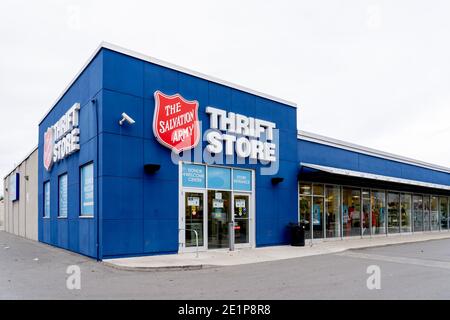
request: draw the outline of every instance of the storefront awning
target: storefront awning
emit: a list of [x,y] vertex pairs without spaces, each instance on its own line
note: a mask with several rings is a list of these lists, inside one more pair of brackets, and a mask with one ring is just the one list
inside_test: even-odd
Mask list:
[[404,184],[414,186],[429,188],[445,190],[450,191],[450,186],[446,185],[430,183],[421,181],[400,178],[389,176],[375,174],[357,171],[338,168],[306,163],[300,163],[301,167],[307,168],[315,170],[332,174],[350,177],[361,178],[394,183]]

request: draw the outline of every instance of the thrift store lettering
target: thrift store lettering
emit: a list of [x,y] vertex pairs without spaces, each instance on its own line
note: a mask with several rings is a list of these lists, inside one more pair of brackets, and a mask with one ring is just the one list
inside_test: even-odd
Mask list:
[[79,139],[80,132],[79,125],[79,115],[80,105],[79,103],[75,103],[56,123],[47,129],[44,135],[44,146],[43,150],[44,162],[44,166],[49,172],[51,169],[53,164],[58,162],[72,154],[80,150]]
[[[206,113],[210,115],[210,128],[227,132],[223,133],[216,131],[209,131],[206,138],[209,143],[207,150],[211,153],[221,153],[225,148],[225,154],[232,156],[235,151],[238,156],[242,158],[250,157],[251,159],[267,161],[271,162],[276,161],[276,145],[272,142],[274,138],[274,130],[276,127],[275,123],[229,112],[212,107],[206,107]],[[261,135],[265,132],[266,141],[260,141]],[[235,135],[242,135],[238,137]]]
[[61,160],[80,149],[79,142],[79,136],[80,132],[78,128],[79,124],[79,113],[80,105],[76,103],[53,127],[55,146],[54,144],[53,157],[53,162],[55,163]]
[[179,142],[191,137],[194,129],[194,123],[185,128],[175,129],[185,125],[193,122],[195,116],[194,111],[190,111],[185,113],[179,114],[181,111],[181,102],[176,103],[171,105],[164,106],[165,114],[168,120],[159,122],[159,131],[161,135],[168,131],[174,130],[171,137],[171,141],[174,143]]

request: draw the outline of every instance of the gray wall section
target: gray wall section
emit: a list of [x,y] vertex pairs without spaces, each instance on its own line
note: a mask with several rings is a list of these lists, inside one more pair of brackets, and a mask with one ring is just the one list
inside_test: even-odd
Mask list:
[[0,203],[0,231],[3,230],[4,230],[5,224],[5,204],[3,200],[1,200]]
[[[38,186],[37,182],[38,166],[38,153],[36,148],[21,164],[4,179],[5,223],[5,231],[30,239],[38,241]],[[12,202],[10,200],[8,187],[9,185],[9,178],[16,173],[20,173],[19,192],[19,200]]]

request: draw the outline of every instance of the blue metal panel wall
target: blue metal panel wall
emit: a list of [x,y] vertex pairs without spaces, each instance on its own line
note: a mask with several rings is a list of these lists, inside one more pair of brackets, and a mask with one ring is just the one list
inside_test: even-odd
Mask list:
[[[103,72],[103,54],[99,53],[68,90],[53,109],[39,125],[38,201],[39,207],[38,236],[40,241],[92,257],[97,257],[97,236],[98,196],[95,194],[95,218],[79,218],[79,202],[80,188],[79,169],[81,165],[94,161],[94,173],[97,181],[98,164],[96,160],[97,155],[96,106],[91,100],[101,95]],[[80,103],[80,151],[54,165],[51,171],[47,172],[43,166],[43,139],[45,131],[59,119],[73,104]],[[68,176],[68,218],[58,218],[58,176],[67,172]],[[50,199],[51,215],[49,219],[43,218],[43,183],[50,180]]]
[[[208,105],[275,122],[280,130],[279,158],[280,170],[278,176],[284,177],[285,181],[276,187],[271,184],[271,176],[259,176],[259,165],[236,165],[236,166],[256,169],[256,241],[258,246],[287,243],[288,238],[286,232],[286,224],[297,220],[297,186],[296,177],[298,170],[296,127],[296,109],[291,107],[163,67],[146,62],[109,50],[103,49],[104,77],[101,105],[100,143],[103,151],[100,156],[101,165],[99,175],[102,218],[102,241],[101,256],[106,257],[178,252],[178,165],[172,163],[170,150],[160,145],[154,137],[152,129],[154,106],[154,91],[159,90],[167,94],[179,93],[186,99],[199,101],[199,115],[205,129],[209,128],[209,117],[204,111]],[[122,112],[126,112],[137,121],[134,125],[119,127],[118,122]],[[144,174],[143,167],[145,163],[154,163],[161,164],[161,168],[155,175]]]
[[298,139],[298,157],[300,162],[302,162],[334,167],[396,177],[446,185],[450,185],[450,174],[412,165],[363,154],[334,147]]
[[[296,129],[296,110],[291,107],[163,67],[146,62],[104,48],[78,78],[39,126],[39,240],[43,242],[93,257],[97,257],[97,232],[99,241],[98,258],[178,252],[178,165],[172,163],[170,150],[160,145],[153,136],[152,126],[154,107],[154,91],[160,90],[167,94],[179,93],[186,99],[200,101],[199,116],[205,130],[209,127],[209,118],[204,110],[208,105],[275,122],[280,130],[279,157],[279,171],[277,175],[285,178],[284,182],[277,186],[271,184],[271,176],[260,176],[259,165],[235,165],[241,167],[254,169],[256,173],[256,244],[260,246],[286,243],[288,239],[286,225],[297,220],[297,186],[296,177],[298,169]],[[80,118],[80,151],[55,165],[51,172],[46,172],[42,164],[43,137],[45,130],[52,125],[76,102],[81,103]],[[79,167],[91,161],[95,163],[94,170],[96,191],[95,196],[95,219],[79,218],[80,204],[80,186]],[[68,172],[68,219],[58,219],[58,175]],[[43,219],[43,183],[50,180],[51,188],[51,219]],[[126,112],[137,121],[134,125],[119,127],[118,122],[122,112]],[[161,169],[154,175],[145,174],[143,168],[145,163],[161,163]],[[96,107],[98,112],[98,133]]]
[[[288,241],[286,224],[297,220],[298,208],[297,179],[299,161],[417,180],[450,185],[449,174],[297,139],[296,124],[296,110],[288,106],[173,70],[136,59],[107,49],[102,49],[39,126],[39,240],[50,244],[93,257],[97,257],[97,238],[99,242],[98,258],[178,252],[178,166],[171,161],[170,150],[159,144],[153,136],[152,126],[154,107],[154,91],[159,90],[167,94],[179,93],[186,99],[199,101],[199,115],[204,130],[209,128],[209,119],[204,109],[210,105],[226,110],[275,122],[279,131],[279,171],[276,175],[285,179],[280,185],[273,186],[271,182],[272,176],[260,175],[260,165],[238,165],[234,166],[254,169],[256,174],[256,246],[283,244]],[[81,150],[54,166],[50,173],[45,171],[42,161],[43,137],[45,130],[52,125],[76,102],[81,103],[80,120],[80,136]],[[94,161],[96,193],[95,198],[95,219],[79,218],[80,179],[79,166]],[[68,172],[68,219],[58,219],[58,175]],[[51,219],[43,219],[43,183],[50,180],[51,188]],[[134,125],[121,127],[117,124],[123,111],[136,120]],[[161,169],[155,174],[145,174],[143,168],[145,163],[161,164]]]

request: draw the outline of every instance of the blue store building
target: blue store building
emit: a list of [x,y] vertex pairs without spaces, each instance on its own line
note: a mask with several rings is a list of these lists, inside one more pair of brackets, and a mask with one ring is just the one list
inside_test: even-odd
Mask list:
[[[450,169],[374,150],[297,130],[295,104],[225,82],[109,44],[103,43],[98,49],[39,124],[39,163],[38,167],[39,241],[99,259],[117,257],[162,254],[214,249],[228,249],[231,243],[238,248],[289,244],[288,223],[300,221],[306,225],[306,237],[312,241],[331,238],[386,236],[391,234],[449,230]],[[234,231],[233,239],[229,240],[230,228]]]

